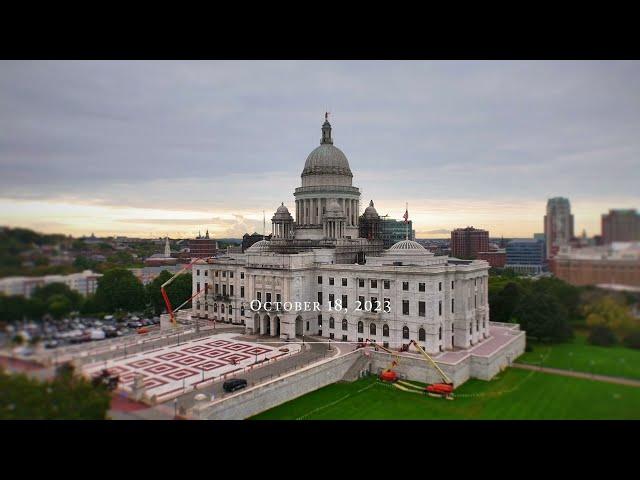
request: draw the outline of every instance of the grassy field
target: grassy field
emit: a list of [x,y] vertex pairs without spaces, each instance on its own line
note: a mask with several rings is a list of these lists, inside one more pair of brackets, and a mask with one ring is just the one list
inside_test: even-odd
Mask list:
[[604,347],[594,346],[587,343],[585,334],[577,334],[573,340],[568,343],[549,345],[532,343],[533,351],[524,353],[516,362],[540,365],[542,356],[542,366],[613,376],[640,379],[640,351],[618,346],[614,347]]
[[640,388],[615,385],[589,380],[571,378],[531,371],[509,369],[490,382],[470,380],[456,390],[456,399],[452,401],[429,397],[419,393],[405,392],[371,377],[351,383],[336,383],[257,415],[253,419],[514,419],[640,419]]

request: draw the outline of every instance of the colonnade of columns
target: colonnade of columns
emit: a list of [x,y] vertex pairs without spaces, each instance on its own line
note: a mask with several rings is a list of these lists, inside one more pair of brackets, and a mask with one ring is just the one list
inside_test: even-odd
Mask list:
[[327,220],[323,225],[323,229],[324,237],[331,238],[343,238],[345,233],[345,222],[340,220]]
[[[330,199],[322,198],[309,198],[305,199],[296,200],[296,221],[298,225],[319,225],[323,223],[323,210]],[[336,200],[342,208],[344,213],[347,218],[346,226],[358,226],[359,200],[344,198],[337,198]]]
[[288,222],[272,222],[272,233],[274,238],[287,238],[291,235],[292,229],[292,224]]

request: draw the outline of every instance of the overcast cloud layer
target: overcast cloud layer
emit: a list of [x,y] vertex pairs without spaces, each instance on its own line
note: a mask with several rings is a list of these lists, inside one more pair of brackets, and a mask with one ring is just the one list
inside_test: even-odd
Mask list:
[[190,235],[205,227],[219,236],[239,235],[250,229],[262,231],[262,209],[269,218],[282,200],[293,210],[293,195],[307,155],[319,142],[324,112],[330,110],[335,144],[347,154],[356,184],[363,192],[363,209],[372,197],[379,211],[400,218],[408,201],[417,232],[423,236],[445,236],[452,228],[469,225],[487,228],[495,235],[526,236],[540,230],[547,197],[569,196],[576,218],[576,229],[599,233],[600,214],[611,208],[638,207],[640,175],[640,62],[631,62],[137,62],[4,62],[0,63],[0,223],[68,233],[123,233],[131,235]]

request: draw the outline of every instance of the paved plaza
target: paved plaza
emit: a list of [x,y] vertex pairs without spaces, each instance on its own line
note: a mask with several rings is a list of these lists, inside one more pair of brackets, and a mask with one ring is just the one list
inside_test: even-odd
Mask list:
[[106,367],[110,373],[120,375],[119,388],[130,393],[136,374],[142,375],[146,393],[150,396],[158,396],[165,395],[191,387],[199,383],[243,370],[253,365],[263,365],[268,360],[285,358],[300,351],[300,344],[272,345],[239,341],[236,333],[223,333],[185,342],[179,345],[168,346],[118,359],[94,363],[83,368],[83,373],[92,376],[99,373]]

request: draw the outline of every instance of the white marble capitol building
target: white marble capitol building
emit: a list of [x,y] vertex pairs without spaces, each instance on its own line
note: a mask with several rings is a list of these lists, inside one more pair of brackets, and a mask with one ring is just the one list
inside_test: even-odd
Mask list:
[[[361,341],[368,338],[395,348],[414,339],[430,353],[474,346],[489,336],[488,281],[488,263],[435,256],[416,242],[403,240],[384,251],[376,230],[379,218],[372,201],[360,216],[360,191],[353,183],[353,175],[346,155],[333,144],[331,124],[324,121],[320,145],[308,155],[301,176],[301,186],[295,189],[295,219],[283,202],[272,217],[272,239],[259,241],[243,253],[231,253],[193,266],[193,294],[204,290],[193,304],[193,315],[205,319],[245,325],[246,332],[289,339],[303,335],[313,335],[345,341]],[[252,310],[251,303],[254,299],[262,302],[259,311]],[[299,302],[301,309],[295,309],[295,302]]]

